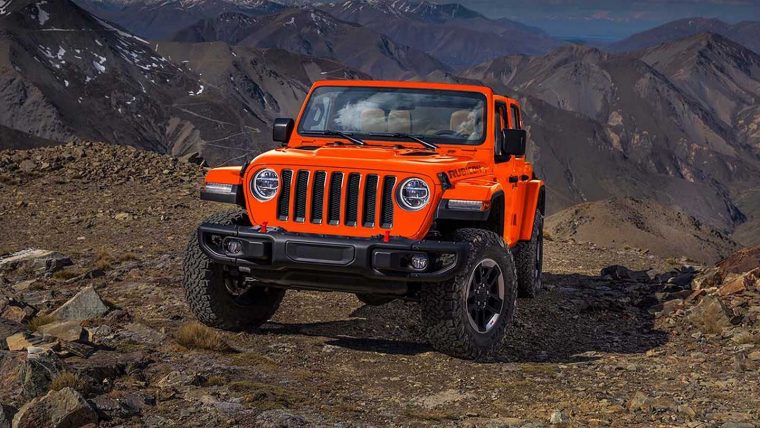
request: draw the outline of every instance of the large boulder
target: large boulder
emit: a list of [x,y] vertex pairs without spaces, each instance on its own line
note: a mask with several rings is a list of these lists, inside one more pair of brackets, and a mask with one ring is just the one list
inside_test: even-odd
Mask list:
[[5,337],[6,344],[9,350],[14,351],[24,351],[31,347],[42,346],[49,342],[42,337],[32,335],[24,331]]
[[20,373],[20,377],[22,384],[24,397],[28,399],[34,398],[47,392],[52,381],[56,377],[64,371],[63,363],[59,357],[53,352],[46,352],[28,355],[26,361],[22,367]]
[[51,273],[61,269],[72,264],[71,259],[59,253],[53,251],[38,249],[27,249],[8,255],[0,260],[0,271],[4,271],[21,269],[30,270],[40,273],[46,272]]
[[67,387],[57,391],[50,391],[47,395],[34,399],[21,407],[13,419],[13,428],[39,428],[43,427],[66,428],[78,427],[97,422],[98,418],[96,412],[78,392],[72,388]]
[[724,329],[732,326],[733,313],[719,298],[712,296],[705,296],[691,311],[688,316],[688,319],[693,325],[706,334],[720,334]]
[[37,331],[44,336],[48,336],[65,341],[72,342],[80,341],[85,337],[84,330],[81,326],[79,321],[57,321],[40,326]]
[[742,249],[732,254],[732,255],[718,263],[716,266],[723,274],[739,274],[750,271],[760,266],[760,246]]
[[12,321],[0,318],[0,350],[8,349],[6,340],[8,337],[23,331],[26,330],[22,324]]
[[83,289],[68,301],[50,314],[54,318],[58,320],[73,320],[80,321],[95,318],[108,312],[108,308],[93,287],[90,286]]

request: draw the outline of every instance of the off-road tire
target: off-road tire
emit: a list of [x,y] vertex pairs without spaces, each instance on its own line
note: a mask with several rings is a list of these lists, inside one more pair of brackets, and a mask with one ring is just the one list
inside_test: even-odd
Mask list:
[[[516,308],[517,284],[515,266],[511,252],[500,236],[493,232],[481,229],[464,228],[456,231],[449,239],[468,244],[465,263],[451,280],[439,283],[424,284],[420,294],[420,307],[429,342],[436,350],[455,357],[483,361],[493,360],[498,356],[504,344],[506,331],[513,318]],[[473,270],[487,259],[494,260],[502,272],[504,283],[504,297],[500,315],[492,329],[484,333],[479,332],[472,326],[467,313],[466,295]]]
[[[541,266],[543,262],[543,215],[537,208],[530,241],[522,241],[517,244],[514,256],[517,272],[519,297],[534,298],[542,287],[541,272]],[[539,256],[539,272],[536,277],[536,260]]]
[[[230,275],[223,265],[215,263],[204,254],[199,245],[197,232],[193,232],[186,249],[184,258],[182,283],[185,290],[186,298],[193,313],[200,322],[211,327],[232,331],[238,331],[254,329],[270,319],[278,308],[285,294],[285,290],[271,287],[257,286],[251,288],[240,297],[236,298],[226,290],[224,275]],[[247,215],[238,209],[216,213],[203,222],[224,225],[250,225]]]

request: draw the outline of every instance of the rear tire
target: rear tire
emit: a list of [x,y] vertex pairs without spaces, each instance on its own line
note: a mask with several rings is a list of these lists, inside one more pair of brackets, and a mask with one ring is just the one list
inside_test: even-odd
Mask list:
[[518,280],[519,297],[523,297],[534,298],[542,286],[543,242],[543,214],[537,209],[536,211],[531,240],[519,242],[516,248],[515,258]]
[[[285,290],[276,288],[257,285],[246,289],[240,286],[247,279],[237,270],[214,262],[200,249],[197,232],[193,232],[185,252],[182,283],[185,290],[186,298],[193,313],[199,321],[208,326],[225,330],[236,331],[254,329],[269,320],[278,308],[285,294]],[[207,218],[204,222],[225,225],[250,225],[246,214],[238,210],[217,213]]]
[[517,289],[515,266],[511,253],[501,237],[487,230],[466,228],[457,230],[451,239],[468,243],[467,260],[456,276],[447,282],[426,284],[421,291],[420,302],[423,322],[426,326],[429,340],[435,349],[455,357],[478,360],[491,360],[498,356],[505,339],[505,333],[515,313]]

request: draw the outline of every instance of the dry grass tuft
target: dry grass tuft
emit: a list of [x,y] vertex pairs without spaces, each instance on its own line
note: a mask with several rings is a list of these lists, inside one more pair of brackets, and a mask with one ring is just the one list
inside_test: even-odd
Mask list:
[[113,256],[107,251],[101,249],[96,255],[96,257],[93,263],[94,267],[97,269],[104,271],[110,270],[112,268],[112,264],[115,260]]
[[192,322],[183,325],[176,331],[175,339],[177,343],[189,349],[199,349],[220,352],[230,352],[234,350],[228,343],[223,340],[220,333],[198,322]]
[[36,316],[29,321],[29,328],[33,331],[37,331],[41,326],[49,324],[57,320],[50,315],[46,314],[41,314]]
[[204,386],[222,386],[226,384],[227,384],[228,380],[224,376],[218,375],[212,375],[205,379],[204,383],[203,381]]
[[460,417],[460,413],[453,410],[445,410],[429,409],[418,407],[410,407],[404,410],[404,414],[408,417],[421,420],[435,422],[442,422],[448,420],[455,420]]
[[281,386],[257,382],[246,380],[229,382],[229,392],[242,394],[242,400],[246,403],[255,403],[257,409],[266,410],[287,407],[289,407],[295,403],[303,402],[304,398],[301,394],[290,390]]
[[277,367],[278,363],[270,358],[264,355],[258,353],[252,352],[247,352],[243,353],[236,354],[231,357],[231,364],[238,366],[262,366]]
[[59,391],[64,388],[70,387],[80,392],[86,392],[87,387],[85,383],[77,374],[69,372],[62,372],[52,380],[50,386],[50,390]]

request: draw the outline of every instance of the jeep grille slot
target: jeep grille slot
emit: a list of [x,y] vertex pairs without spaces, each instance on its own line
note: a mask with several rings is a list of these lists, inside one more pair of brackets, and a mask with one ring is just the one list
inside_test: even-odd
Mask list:
[[383,180],[382,198],[381,217],[380,227],[385,228],[392,228],[394,216],[393,190],[396,180],[396,178],[392,176],[385,176]]
[[295,190],[296,194],[295,199],[294,218],[296,222],[304,222],[306,217],[306,204],[307,194],[309,175],[309,171],[303,170],[299,170],[297,175],[296,186]]
[[321,224],[323,220],[324,202],[326,175],[325,171],[317,171],[314,177],[312,194],[311,217],[311,222],[317,224]]
[[329,194],[329,199],[328,206],[329,210],[328,215],[328,223],[332,225],[338,225],[340,222],[340,217],[341,195],[342,189],[343,173],[338,172],[334,172],[331,176]]
[[282,170],[282,187],[278,201],[278,216],[279,220],[288,220],[289,215],[290,201],[290,193],[292,178],[293,173],[292,170]]
[[346,203],[345,224],[349,226],[356,226],[357,222],[359,199],[360,175],[357,173],[351,173],[349,176],[346,197]]
[[363,223],[364,227],[374,227],[375,223],[376,207],[376,200],[378,180],[378,176],[373,174],[367,176],[365,183],[364,193],[363,214]]

